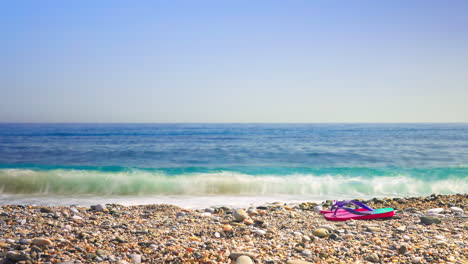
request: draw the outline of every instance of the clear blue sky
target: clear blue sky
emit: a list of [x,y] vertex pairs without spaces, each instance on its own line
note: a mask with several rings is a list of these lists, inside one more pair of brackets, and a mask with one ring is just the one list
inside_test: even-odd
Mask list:
[[468,1],[168,1],[18,1],[3,1],[0,10],[0,51],[0,122],[468,122]]

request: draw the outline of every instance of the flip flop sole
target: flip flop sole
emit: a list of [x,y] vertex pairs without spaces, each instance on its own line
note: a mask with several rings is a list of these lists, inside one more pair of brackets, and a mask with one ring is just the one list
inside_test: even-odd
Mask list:
[[[319,210],[320,214],[332,213],[335,211],[325,210],[320,210],[320,212]],[[358,211],[366,211],[366,209],[362,208],[359,208],[354,210]],[[338,212],[344,211],[346,211],[342,209],[338,209]]]
[[372,214],[364,215],[357,215],[350,212],[344,211],[339,211],[335,214],[331,212],[329,213],[324,214],[325,219],[329,220],[330,221],[344,221],[352,219],[359,220],[367,220],[371,219],[388,218],[394,216],[394,212],[393,208],[382,208],[374,210]]

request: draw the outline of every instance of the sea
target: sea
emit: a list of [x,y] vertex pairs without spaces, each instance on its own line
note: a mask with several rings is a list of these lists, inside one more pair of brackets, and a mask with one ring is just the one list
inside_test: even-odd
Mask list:
[[468,193],[468,124],[457,123],[443,124],[327,124],[70,124],[35,124],[3,123],[0,127],[0,204],[21,204],[59,206],[104,203],[117,203],[125,205],[154,204],[171,204],[189,208],[216,206],[241,207],[275,202],[294,203],[309,201],[335,200],[378,197],[401,197],[464,193]]

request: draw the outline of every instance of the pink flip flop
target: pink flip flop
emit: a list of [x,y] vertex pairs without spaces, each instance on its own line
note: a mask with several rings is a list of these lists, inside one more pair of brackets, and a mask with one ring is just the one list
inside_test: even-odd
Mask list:
[[393,216],[394,212],[393,208],[385,208],[373,209],[364,205],[364,208],[358,208],[362,210],[348,208],[346,207],[336,208],[334,212],[329,212],[324,214],[324,218],[330,221],[344,221],[352,219],[359,220],[377,219],[382,218],[388,218]]

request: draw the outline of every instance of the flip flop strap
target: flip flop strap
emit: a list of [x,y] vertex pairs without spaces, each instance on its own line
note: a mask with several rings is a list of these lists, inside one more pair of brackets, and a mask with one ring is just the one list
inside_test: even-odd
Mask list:
[[[336,208],[334,211],[334,215],[336,215],[336,211],[337,213],[338,209],[342,209],[357,215],[365,215],[372,214],[374,210],[371,208],[360,202],[355,200],[350,200],[352,201],[345,201],[339,202],[332,206],[331,210],[333,211],[333,206],[337,205],[336,206]],[[348,204],[353,204],[359,207],[368,210],[366,211],[359,211],[349,208],[343,206],[347,205]]]
[[353,201],[349,200],[344,200],[346,201],[336,202],[331,206],[330,211],[332,211],[336,208],[340,208],[347,204],[351,203]]
[[[358,211],[350,208],[344,207],[340,208],[348,212],[358,215],[368,215],[373,214],[373,210],[369,211]],[[337,208],[334,213],[334,215],[336,215],[336,211],[337,212],[339,208]]]

